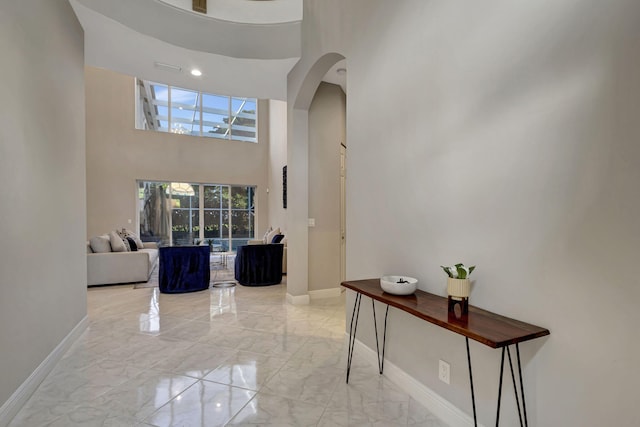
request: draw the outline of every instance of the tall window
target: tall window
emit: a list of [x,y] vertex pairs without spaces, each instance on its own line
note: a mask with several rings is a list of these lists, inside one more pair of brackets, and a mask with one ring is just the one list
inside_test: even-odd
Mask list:
[[201,240],[218,246],[223,250],[232,250],[254,238],[255,228],[255,186],[234,186],[228,185],[138,181],[138,192],[140,235],[144,241],[154,241],[171,245],[191,245]]
[[257,100],[253,98],[232,97],[205,93],[137,79],[136,129],[140,129],[191,135],[253,142],[257,142]]

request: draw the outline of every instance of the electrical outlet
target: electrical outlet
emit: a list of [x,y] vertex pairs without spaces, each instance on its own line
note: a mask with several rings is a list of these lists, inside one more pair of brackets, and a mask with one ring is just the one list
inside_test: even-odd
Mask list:
[[442,360],[439,360],[439,379],[445,383],[450,385],[450,364]]

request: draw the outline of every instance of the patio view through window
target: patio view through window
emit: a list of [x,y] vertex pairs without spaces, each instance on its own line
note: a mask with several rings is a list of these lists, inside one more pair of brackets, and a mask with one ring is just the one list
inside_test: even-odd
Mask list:
[[253,239],[255,231],[255,208],[254,203],[255,187],[212,184],[138,181],[138,194],[140,234],[143,241],[155,241],[165,245],[192,245],[204,241],[224,251],[235,250],[236,246],[247,244],[248,240]]
[[196,136],[200,136],[252,142],[257,142],[257,99],[253,98],[234,97],[211,94],[148,81],[140,79],[136,79],[137,100],[136,105],[136,129],[151,130]]

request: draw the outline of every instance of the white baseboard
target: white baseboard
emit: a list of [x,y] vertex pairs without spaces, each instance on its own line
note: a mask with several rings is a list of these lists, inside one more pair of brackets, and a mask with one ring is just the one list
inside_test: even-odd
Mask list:
[[286,300],[289,304],[296,305],[308,305],[310,301],[310,298],[308,294],[304,295],[296,296],[294,296],[288,293],[286,295]]
[[314,299],[333,298],[341,296],[341,287],[336,287],[338,288],[333,288],[317,290],[310,291],[308,292],[310,299]]
[[[469,427],[474,425],[473,418],[468,415],[464,412],[423,384],[416,380],[397,366],[385,359],[384,364],[384,376],[398,386],[440,419],[452,427]],[[355,350],[359,359],[362,358],[372,365],[372,369],[378,370],[377,352],[356,339],[355,342]]]
[[25,404],[38,387],[59,361],[70,347],[85,330],[88,325],[88,318],[86,315],[68,334],[31,374],[18,388],[12,395],[0,408],[0,427],[6,427]]

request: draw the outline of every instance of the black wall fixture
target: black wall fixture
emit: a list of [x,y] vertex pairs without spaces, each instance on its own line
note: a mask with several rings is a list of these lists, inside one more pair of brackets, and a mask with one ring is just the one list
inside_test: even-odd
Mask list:
[[286,209],[287,207],[287,167],[286,164],[283,168],[282,176],[283,180],[283,187],[282,185],[283,191],[283,208]]

